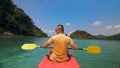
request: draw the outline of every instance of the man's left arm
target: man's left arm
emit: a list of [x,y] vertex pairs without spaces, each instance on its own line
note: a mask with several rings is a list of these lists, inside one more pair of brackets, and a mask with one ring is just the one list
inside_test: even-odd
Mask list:
[[45,48],[49,46],[51,43],[52,45],[53,39],[51,38],[46,42],[44,43],[42,47]]

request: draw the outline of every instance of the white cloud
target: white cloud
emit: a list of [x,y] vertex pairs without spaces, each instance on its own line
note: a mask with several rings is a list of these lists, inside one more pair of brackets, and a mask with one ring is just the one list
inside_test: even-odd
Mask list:
[[48,30],[49,34],[50,33],[56,32],[53,30]]
[[105,28],[107,30],[103,31],[108,35],[112,35],[120,33],[120,24],[115,24],[117,25],[110,25]]
[[118,25],[110,25],[105,28],[106,29],[119,29],[120,28],[120,24],[116,24]]
[[120,28],[120,24],[116,25],[114,25],[114,28]]
[[71,23],[68,22],[64,25],[68,26],[71,26]]
[[43,29],[42,29],[44,32],[49,33],[55,33],[55,30]]
[[50,38],[52,36],[55,35],[55,30],[49,29],[41,29],[46,33],[47,33]]
[[72,33],[76,31],[77,30],[70,30],[72,31],[68,32],[68,36]]
[[112,29],[114,27],[110,25],[111,26],[108,26],[104,29]]
[[100,35],[96,33],[94,34],[91,35]]
[[99,26],[102,22],[101,21],[97,21],[92,24],[94,26]]
[[120,33],[120,30],[117,30],[118,33]]

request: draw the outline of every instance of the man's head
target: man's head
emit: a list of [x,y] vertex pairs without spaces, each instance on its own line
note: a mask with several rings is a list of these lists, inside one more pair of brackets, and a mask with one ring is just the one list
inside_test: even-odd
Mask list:
[[56,29],[55,30],[57,34],[62,33],[64,33],[64,26],[62,25],[57,25]]

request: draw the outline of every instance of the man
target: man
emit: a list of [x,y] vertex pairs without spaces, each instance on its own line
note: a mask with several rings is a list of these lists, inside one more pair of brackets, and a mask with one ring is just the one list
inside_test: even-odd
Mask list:
[[78,48],[71,38],[65,35],[64,33],[64,29],[63,25],[57,25],[56,30],[55,28],[56,34],[56,35],[52,37],[46,42],[44,43],[43,48],[45,48],[51,44],[53,43],[54,45],[53,44],[52,55],[51,53],[50,58],[52,61],[59,62],[63,62],[68,60],[69,59],[68,56],[68,50],[67,49],[69,44],[72,48],[72,49],[77,50]]

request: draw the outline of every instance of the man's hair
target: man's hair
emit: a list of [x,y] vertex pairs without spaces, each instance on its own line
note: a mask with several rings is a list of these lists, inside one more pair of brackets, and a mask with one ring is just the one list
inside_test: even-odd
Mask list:
[[63,33],[64,31],[64,26],[60,24],[56,26],[60,26]]

